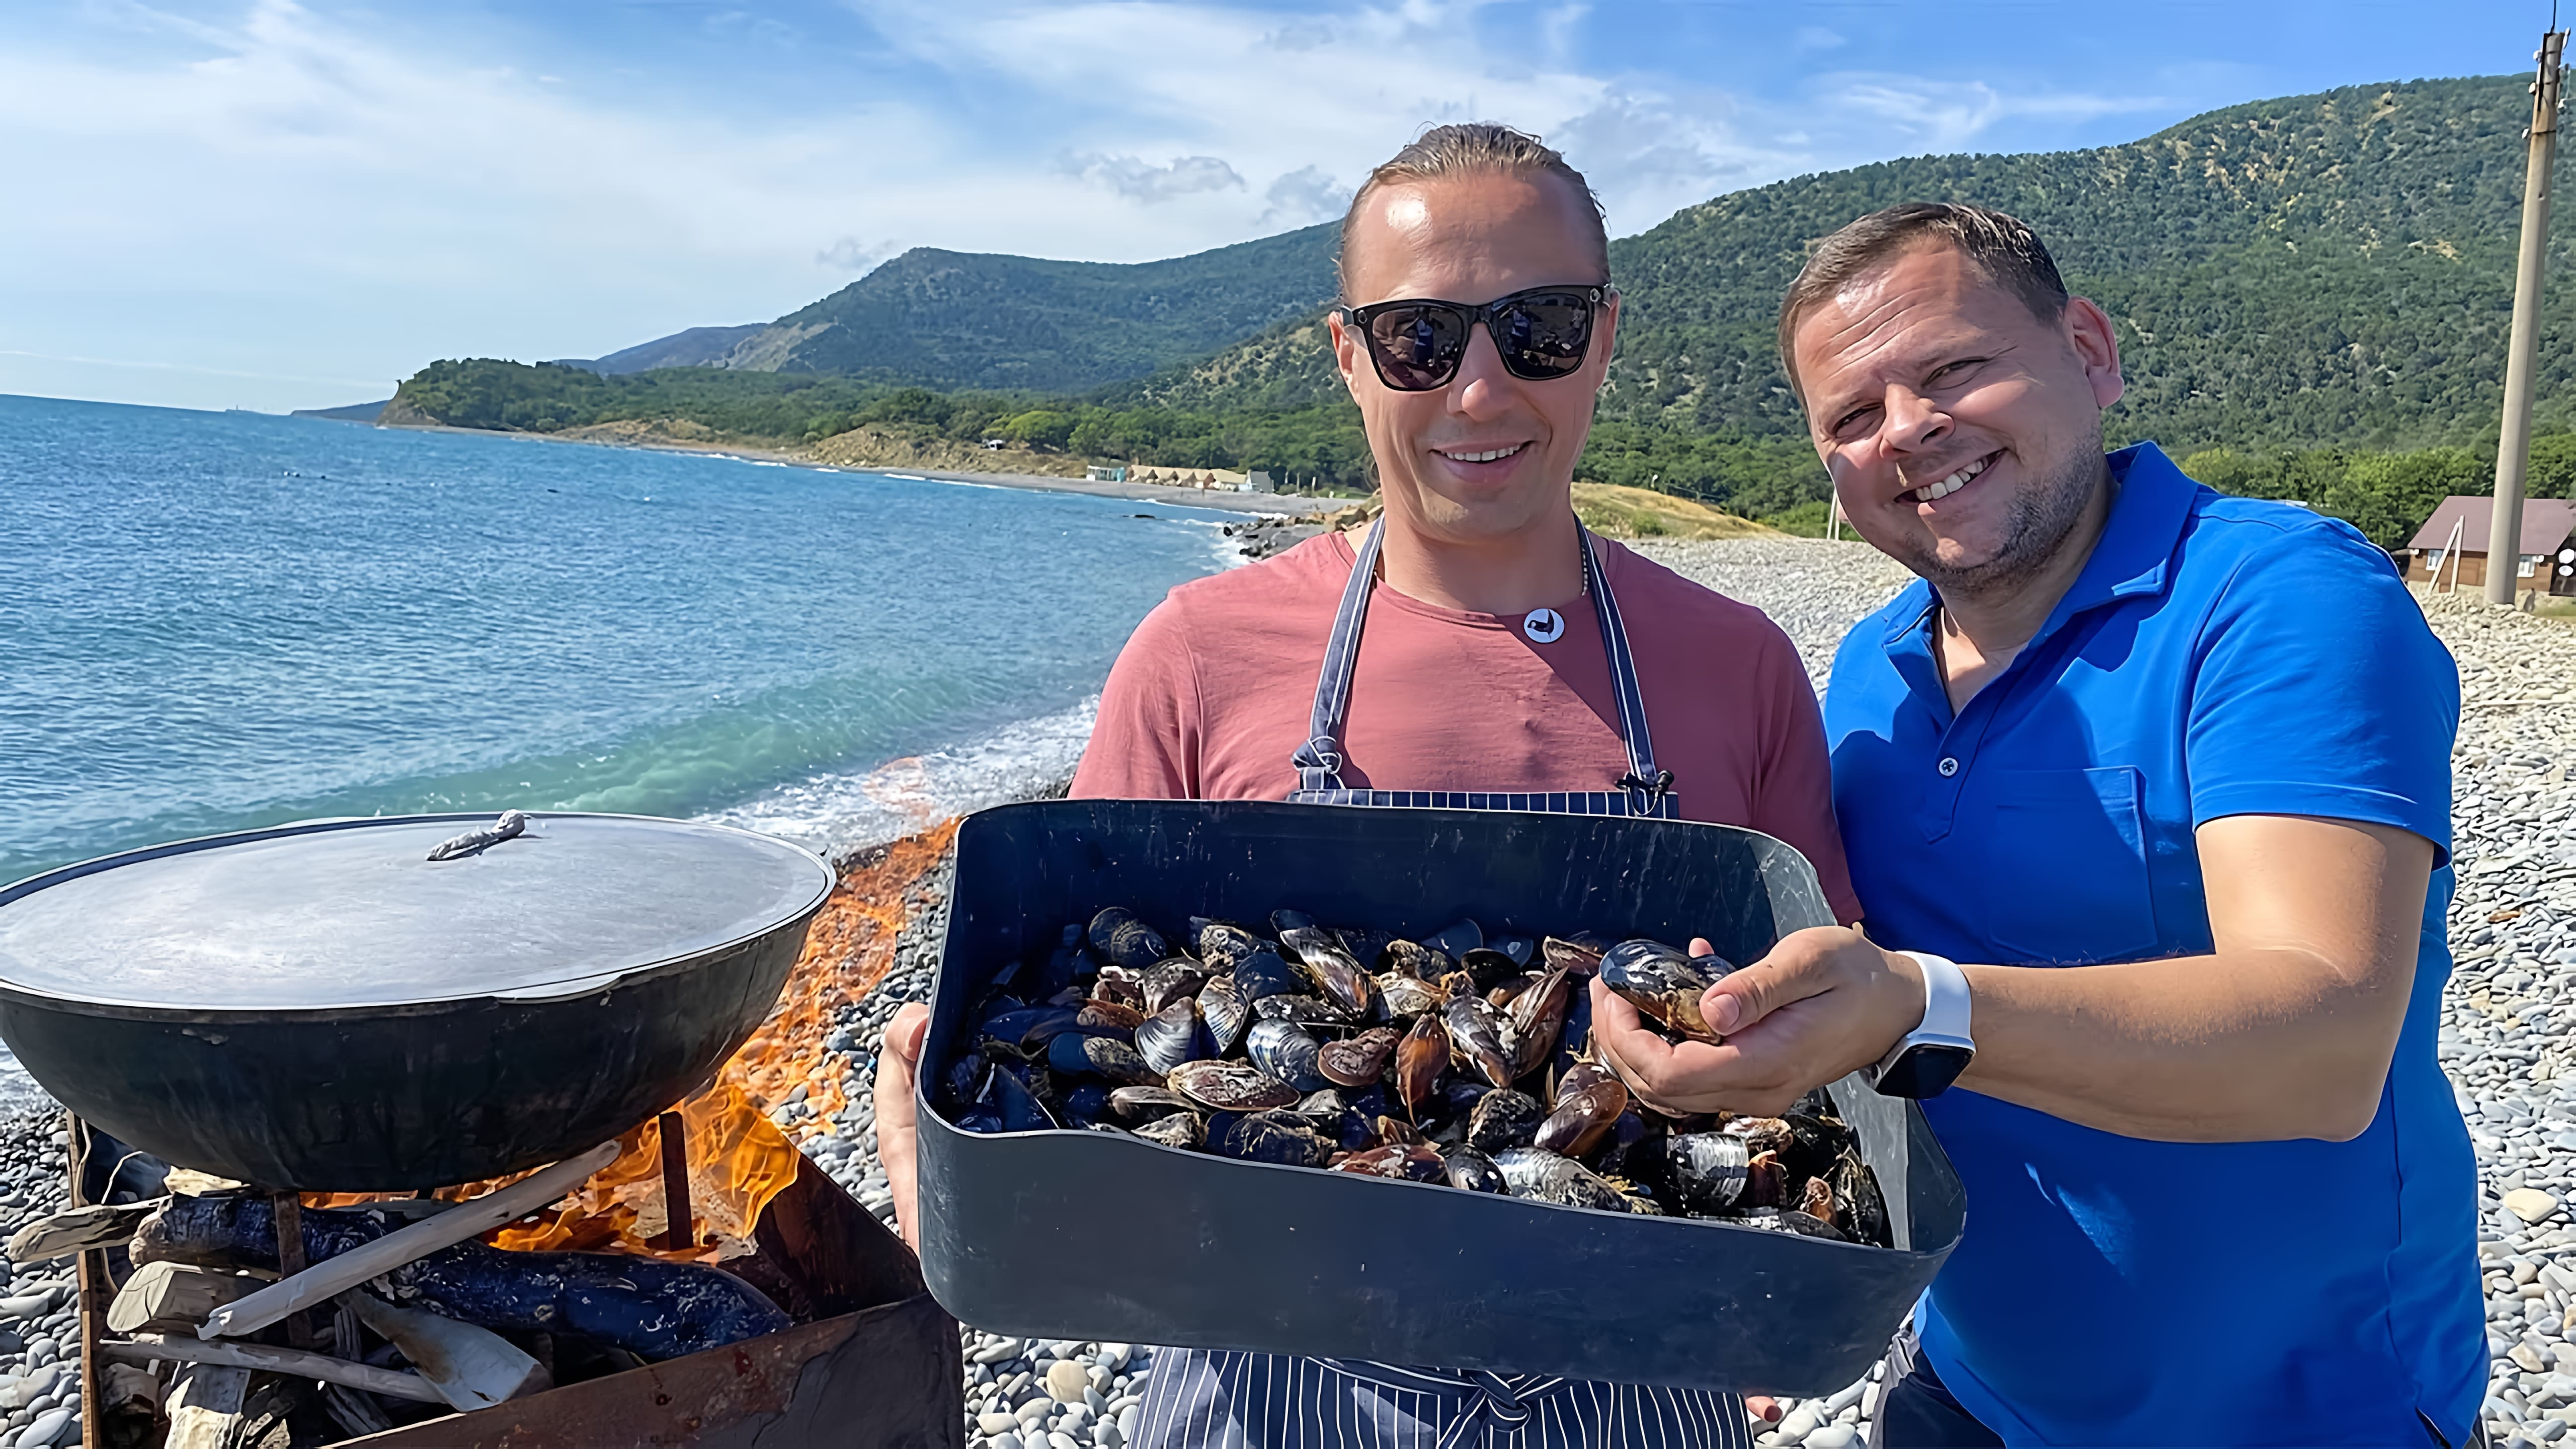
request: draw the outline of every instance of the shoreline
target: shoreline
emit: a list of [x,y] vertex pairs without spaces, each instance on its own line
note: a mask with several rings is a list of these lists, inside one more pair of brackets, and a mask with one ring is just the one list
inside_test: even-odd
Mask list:
[[1346,506],[1353,500],[1324,498],[1301,494],[1250,494],[1034,474],[935,469],[898,472],[886,467],[828,464],[800,454],[746,445],[699,443],[665,438],[643,441],[413,423],[359,424],[388,430],[439,433],[728,458],[739,461],[775,464],[823,472],[870,473],[907,480],[1034,491],[1061,492],[1255,515],[1313,516]]

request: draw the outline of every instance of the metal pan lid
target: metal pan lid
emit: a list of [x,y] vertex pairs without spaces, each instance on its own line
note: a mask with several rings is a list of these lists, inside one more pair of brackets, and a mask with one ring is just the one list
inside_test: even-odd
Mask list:
[[67,1002],[216,1011],[286,1011],[391,1006],[485,996],[553,998],[605,985],[620,975],[752,939],[814,911],[835,884],[822,860],[789,842],[717,825],[639,816],[529,813],[523,833],[442,861],[427,858],[443,841],[496,824],[491,814],[316,821],[158,846],[81,863],[0,888],[0,987]]

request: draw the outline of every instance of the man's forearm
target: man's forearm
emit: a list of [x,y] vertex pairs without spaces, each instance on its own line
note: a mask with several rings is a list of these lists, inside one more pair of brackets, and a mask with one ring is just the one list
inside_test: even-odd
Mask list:
[[1978,1055],[1958,1086],[2106,1131],[2153,1140],[2208,1142],[2314,1138],[2346,1140],[2364,1131],[2374,1117],[2413,981],[2412,958],[2351,981],[2312,954],[2274,948],[2088,968],[1968,966]]

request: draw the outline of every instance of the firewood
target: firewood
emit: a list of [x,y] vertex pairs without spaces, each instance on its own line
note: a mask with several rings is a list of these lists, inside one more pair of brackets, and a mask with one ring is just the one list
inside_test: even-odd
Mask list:
[[119,1243],[129,1237],[137,1225],[167,1199],[129,1204],[84,1206],[53,1213],[20,1229],[6,1241],[6,1257],[13,1263],[22,1265],[61,1258],[89,1249]]
[[[332,1382],[382,1395],[441,1405],[446,1403],[439,1391],[418,1375],[371,1367],[316,1353],[257,1344],[201,1341],[192,1337],[139,1334],[131,1342],[105,1341],[97,1347],[101,1357],[126,1362],[168,1360],[197,1366],[218,1365]],[[234,1395],[234,1412],[238,1413],[239,1393]]]
[[194,1333],[215,1309],[235,1301],[262,1286],[261,1280],[173,1262],[142,1264],[120,1289],[108,1309],[108,1328],[121,1334],[145,1330]]
[[488,1330],[439,1315],[394,1307],[359,1289],[341,1297],[367,1327],[396,1346],[419,1373],[460,1413],[485,1408],[518,1396],[552,1387],[551,1378],[535,1359]]
[[241,1415],[251,1372],[240,1366],[192,1363],[182,1367],[166,1400],[170,1424],[163,1449],[224,1449]]

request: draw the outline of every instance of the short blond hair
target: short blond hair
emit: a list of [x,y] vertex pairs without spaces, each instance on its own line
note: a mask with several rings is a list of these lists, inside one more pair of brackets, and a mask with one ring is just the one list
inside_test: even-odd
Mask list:
[[1552,176],[1565,184],[1582,202],[1603,281],[1609,279],[1605,211],[1585,177],[1538,137],[1496,122],[1443,124],[1426,130],[1392,158],[1373,169],[1359,187],[1342,222],[1336,264],[1344,302],[1350,302],[1345,259],[1357,218],[1373,193],[1381,187],[1467,175]]

